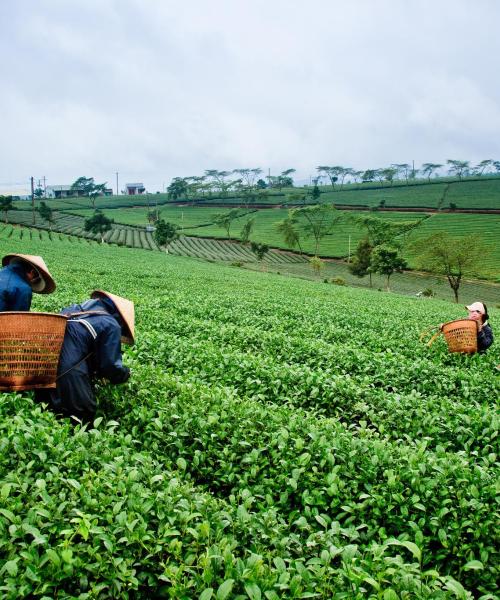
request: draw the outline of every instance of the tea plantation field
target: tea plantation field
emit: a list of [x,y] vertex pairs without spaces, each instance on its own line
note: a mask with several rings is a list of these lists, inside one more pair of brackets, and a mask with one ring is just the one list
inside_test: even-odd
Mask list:
[[[430,349],[417,341],[423,327],[462,316],[463,307],[436,300],[422,300],[259,273],[143,250],[72,241],[65,237],[0,237],[0,251],[42,254],[59,284],[54,295],[34,297],[33,310],[57,311],[71,302],[84,300],[92,289],[103,288],[132,299],[136,304],[137,343],[125,351],[124,361],[133,369],[130,381],[121,387],[98,383],[99,415],[92,428],[74,428],[34,404],[30,394],[0,393],[0,596],[7,598],[169,598],[234,599],[320,598],[329,599],[497,598],[499,571],[498,507],[499,493],[498,400],[499,394],[498,341],[485,356],[449,355],[441,339]],[[500,310],[491,309],[492,329],[500,331]]]

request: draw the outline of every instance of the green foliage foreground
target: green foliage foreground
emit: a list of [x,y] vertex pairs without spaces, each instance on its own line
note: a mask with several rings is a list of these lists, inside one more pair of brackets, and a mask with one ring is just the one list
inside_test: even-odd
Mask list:
[[[418,333],[425,325],[462,316],[462,308],[436,300],[418,300],[253,273],[140,250],[68,243],[57,238],[51,242],[0,239],[1,252],[42,253],[59,285],[53,296],[35,296],[34,310],[56,310],[73,301],[83,300],[94,287],[108,289],[136,301],[138,340],[124,358],[132,368],[132,379],[122,387],[97,386],[101,415],[90,429],[74,428],[33,404],[30,394],[0,394],[0,593],[2,597],[89,598],[159,597],[216,599],[335,598],[495,598],[498,578],[498,377],[493,368],[500,358],[495,347],[485,356],[449,355],[440,341],[430,350],[418,343]],[[494,329],[500,312],[490,310]]]

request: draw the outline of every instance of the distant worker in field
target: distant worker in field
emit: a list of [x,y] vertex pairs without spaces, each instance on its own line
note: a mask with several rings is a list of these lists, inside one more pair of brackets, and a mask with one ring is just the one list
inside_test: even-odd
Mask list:
[[91,299],[79,304],[74,304],[62,310],[61,314],[69,316],[58,366],[57,385],[56,390],[35,390],[35,401],[47,403],[54,412],[65,417],[75,417],[83,422],[93,422],[96,410],[96,402],[93,383],[95,379],[106,379],[113,384],[125,383],[130,378],[130,369],[122,364],[121,342],[132,344],[134,340],[134,304],[129,300],[102,290],[97,290],[91,293]]
[[478,325],[477,342],[478,348],[478,352],[483,353],[490,347],[493,342],[493,334],[491,326],[487,323],[489,318],[486,305],[482,302],[475,302],[465,308],[468,310],[468,319],[476,321]]
[[2,268],[0,272],[0,312],[11,311],[29,311],[31,306],[33,292],[43,294],[50,294],[55,290],[56,285],[42,257],[38,256],[19,254],[8,254],[2,258]]

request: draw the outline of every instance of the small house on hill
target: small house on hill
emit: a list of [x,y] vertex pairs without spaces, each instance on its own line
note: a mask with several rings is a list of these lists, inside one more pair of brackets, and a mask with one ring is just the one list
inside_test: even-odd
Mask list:
[[[51,186],[47,186],[46,191],[46,198],[52,198],[59,199],[63,198],[76,197],[76,196],[81,197],[87,195],[81,190],[72,190],[72,185],[55,185]],[[105,188],[104,193],[105,196],[112,196],[113,192],[112,188]]]
[[145,187],[143,183],[127,183],[125,186],[125,194],[128,195],[139,195],[144,193],[145,191]]

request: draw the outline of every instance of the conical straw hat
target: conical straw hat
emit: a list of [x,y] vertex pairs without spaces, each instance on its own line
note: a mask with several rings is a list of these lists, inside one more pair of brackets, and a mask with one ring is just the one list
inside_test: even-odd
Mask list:
[[128,335],[124,335],[122,338],[123,343],[132,344],[134,343],[135,316],[134,303],[127,299],[103,290],[96,290],[91,293],[91,298],[106,297],[110,299],[114,304],[125,324],[128,331]]
[[5,266],[13,262],[23,261],[27,263],[37,271],[39,275],[39,279],[33,282],[29,282],[32,288],[33,292],[43,294],[50,294],[55,290],[56,286],[55,282],[48,269],[46,264],[41,256],[18,254],[8,254],[2,258],[2,265]]

